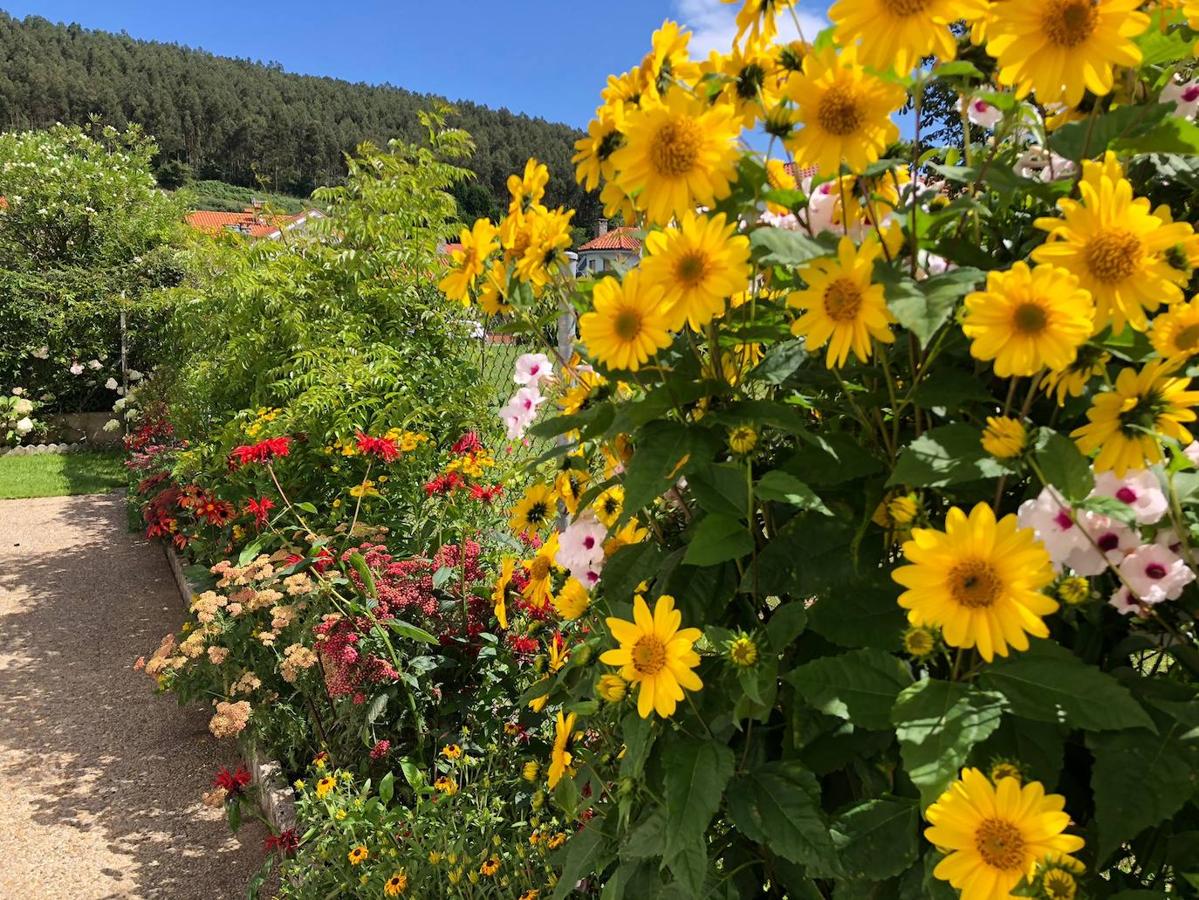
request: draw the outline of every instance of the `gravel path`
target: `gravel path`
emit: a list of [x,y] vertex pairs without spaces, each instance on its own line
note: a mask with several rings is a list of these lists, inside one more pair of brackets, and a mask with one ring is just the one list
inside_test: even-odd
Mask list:
[[218,766],[237,764],[234,747],[209,736],[205,712],[197,707],[180,708],[171,696],[154,696],[148,677],[131,669],[136,658],[153,650],[182,621],[181,603],[161,549],[127,530],[124,500],[120,494],[0,502],[0,798],[0,900],[155,898],[214,900],[240,897],[260,862],[263,831],[256,822],[246,823],[237,839],[229,835],[220,813],[201,806],[200,799]]

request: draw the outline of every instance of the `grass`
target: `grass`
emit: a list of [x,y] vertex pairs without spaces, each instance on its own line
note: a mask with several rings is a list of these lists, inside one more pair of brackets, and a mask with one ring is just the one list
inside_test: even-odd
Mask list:
[[182,190],[190,207],[196,209],[236,212],[241,212],[254,200],[265,201],[273,210],[289,214],[298,213],[307,208],[311,208],[313,204],[303,199],[252,188],[237,186],[218,181],[206,180],[188,183]]
[[68,454],[40,454],[25,456],[0,456],[0,499],[64,496],[110,492],[126,485],[126,478],[119,452],[83,452]]

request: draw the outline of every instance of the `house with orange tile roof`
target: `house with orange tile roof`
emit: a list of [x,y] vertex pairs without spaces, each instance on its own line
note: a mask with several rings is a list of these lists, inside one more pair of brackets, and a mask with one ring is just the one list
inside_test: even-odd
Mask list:
[[636,236],[637,228],[625,226],[610,229],[607,219],[599,219],[596,237],[580,246],[577,250],[578,257],[577,272],[578,276],[599,275],[605,272],[622,271],[635,267],[641,256],[641,240]]
[[312,221],[325,217],[319,210],[308,210],[292,215],[267,214],[260,204],[254,204],[237,213],[200,210],[188,213],[185,218],[187,224],[199,231],[213,236],[225,233],[233,233],[256,239],[278,240],[283,234],[305,226]]

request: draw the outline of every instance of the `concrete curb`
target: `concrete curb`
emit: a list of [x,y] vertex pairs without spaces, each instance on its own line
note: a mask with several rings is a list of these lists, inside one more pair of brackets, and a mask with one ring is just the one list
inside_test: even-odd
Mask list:
[[[282,767],[278,762],[267,757],[252,738],[244,737],[239,741],[241,753],[258,791],[259,804],[265,817],[276,833],[295,828],[297,823],[294,793],[284,780]],[[169,544],[163,544],[164,552],[180,593],[185,609],[190,609],[192,599],[196,592],[186,576],[179,556]]]
[[57,443],[30,445],[21,445],[14,447],[0,449],[0,457],[7,456],[21,456],[55,454],[68,454],[96,449],[96,445],[83,442]]

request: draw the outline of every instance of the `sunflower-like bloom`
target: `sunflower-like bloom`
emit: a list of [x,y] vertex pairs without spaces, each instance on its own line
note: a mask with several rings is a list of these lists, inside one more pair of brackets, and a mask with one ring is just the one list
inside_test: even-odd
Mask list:
[[[766,164],[767,184],[771,190],[782,191],[795,191],[800,186],[783,161],[776,159],[769,159]],[[789,208],[780,204],[767,201],[767,210],[777,215],[784,215],[790,212]]]
[[551,754],[551,762],[547,770],[547,782],[551,790],[556,787],[563,775],[570,772],[573,760],[573,756],[570,748],[574,733],[577,717],[577,713],[571,713],[567,716],[563,715],[562,710],[557,712],[555,727],[555,737]]
[[736,18],[737,31],[735,40],[740,41],[743,36],[748,35],[750,42],[769,41],[778,33],[777,18],[779,13],[794,6],[797,0],[722,0],[726,4],[742,3],[742,7],[738,12]]
[[660,28],[653,33],[650,52],[644,57],[640,67],[641,83],[646,86],[645,92],[651,97],[664,95],[675,82],[690,87],[700,78],[700,66],[690,59],[688,47],[692,34],[677,23],[666,19]]
[[1027,443],[1027,432],[1024,426],[1019,420],[1008,417],[987,417],[981,440],[981,445],[986,452],[999,459],[1014,458],[1022,453]]
[[469,292],[483,272],[488,258],[499,246],[496,240],[497,232],[489,220],[480,217],[471,229],[462,229],[460,236],[461,249],[451,251],[452,269],[439,283],[439,288],[449,299],[459,301],[469,306]]
[[751,41],[743,47],[734,46],[729,53],[712,52],[702,67],[703,73],[714,77],[719,89],[717,96],[735,110],[742,127],[750,128],[780,99],[777,57],[775,47]]
[[510,515],[509,526],[515,534],[537,534],[549,528],[555,519],[557,498],[552,488],[544,484],[536,484],[529,487],[522,498],[513,509]]
[[890,344],[895,339],[889,327],[893,319],[886,306],[883,286],[872,282],[873,266],[882,249],[876,240],[870,238],[858,249],[847,236],[840,240],[837,259],[818,259],[806,265],[800,274],[809,287],[790,296],[786,304],[805,311],[792,325],[792,333],[804,337],[809,350],[829,344],[825,362],[828,368],[838,368],[844,364],[851,350],[860,362],[865,362],[871,357],[871,338]]
[[[1126,322],[1139,332],[1148,329],[1147,312],[1182,299],[1182,289],[1189,277],[1188,268],[1193,231],[1189,224],[1168,222],[1151,210],[1148,198],[1134,198],[1131,184],[1121,176],[1115,157],[1109,152],[1105,162],[1084,162],[1080,189],[1081,201],[1063,198],[1057,202],[1063,218],[1042,217],[1036,220],[1035,226],[1050,233],[1047,242],[1032,251],[1033,260],[1063,266],[1078,277],[1080,285],[1091,293],[1096,305],[1095,333],[1110,323],[1114,334],[1122,331]],[[1171,252],[1182,246],[1182,265],[1176,268],[1171,262]]]
[[1077,107],[1087,89],[1100,97],[1112,91],[1114,66],[1139,66],[1143,55],[1133,40],[1148,28],[1149,16],[1137,11],[1142,0],[1008,0],[992,4],[990,17],[986,22],[986,52],[997,60],[999,83],[1015,86],[1018,99],[1034,91],[1042,105],[1060,101]]
[[824,173],[835,176],[844,162],[853,172],[859,172],[877,160],[887,145],[898,139],[898,128],[890,116],[903,105],[907,96],[902,88],[868,73],[857,63],[853,50],[847,50],[838,55],[831,47],[810,53],[805,57],[802,74],[791,78],[786,91],[796,104],[800,130],[788,140],[788,147],[800,164],[817,166]]
[[607,528],[612,528],[622,514],[625,494],[623,486],[613,485],[601,493],[594,501],[593,509],[598,520]]
[[1031,528],[1020,528],[1014,514],[997,521],[989,505],[980,502],[968,515],[956,506],[948,511],[944,531],[928,528],[913,528],[911,540],[903,543],[903,553],[911,565],[903,566],[891,573],[894,580],[908,589],[899,596],[898,604],[907,610],[910,625],[940,627],[947,645],[963,648],[976,647],[985,660],[1008,655],[1009,649],[1028,650],[1028,634],[1042,638],[1049,636],[1042,617],[1058,610],[1058,603],[1040,591],[1055,578],[1050,556]]
[[500,627],[506,630],[508,627],[506,611],[506,592],[515,570],[516,560],[510,556],[502,559],[500,573],[493,590],[492,597],[495,614]]
[[1087,386],[1092,379],[1104,374],[1111,355],[1096,348],[1084,346],[1072,364],[1059,371],[1050,371],[1043,377],[1042,386],[1045,393],[1055,395],[1058,406],[1064,406],[1068,397],[1080,397],[1085,391]]
[[568,513],[572,516],[576,514],[581,496],[588,484],[590,476],[587,471],[571,467],[559,472],[555,479],[554,486],[559,498],[563,503]]
[[635,198],[636,206],[645,210],[650,223],[664,225],[699,206],[711,206],[728,195],[736,175],[738,124],[734,110],[726,104],[709,105],[706,101],[678,88],[670,88],[660,100],[628,114],[625,144],[611,156],[617,173],[615,183],[626,196]]
[[[516,259],[516,274],[520,281],[528,283],[539,289],[548,284],[554,272],[565,264],[566,257],[565,252],[571,245],[570,223],[575,212],[559,209],[550,211],[536,205],[531,211],[519,215],[521,236],[517,239],[521,247],[520,255]],[[517,218],[512,213],[509,218]]]
[[906,75],[925,56],[935,56],[942,61],[955,59],[957,40],[948,28],[950,24],[960,19],[972,20],[986,15],[988,4],[985,0],[837,0],[829,10],[829,17],[836,27],[835,38],[838,44],[846,48],[858,42],[859,57],[863,64],[880,71],[893,68],[899,75]]
[[554,601],[552,574],[558,567],[555,562],[559,544],[557,532],[553,532],[531,559],[523,561],[522,565],[527,575],[527,581],[521,595],[531,606],[541,609]]
[[639,715],[645,719],[653,712],[666,719],[674,714],[678,702],[684,698],[684,690],[699,691],[703,684],[694,671],[701,660],[692,648],[703,632],[696,628],[680,629],[682,616],[674,607],[674,599],[666,594],[658,598],[652,616],[644,599],[638,595],[634,601],[634,620],[630,621],[609,617],[605,623],[620,646],[601,655],[601,663],[621,667],[619,675],[626,681],[637,685]]
[[698,216],[689,211],[682,217],[679,226],[652,232],[646,237],[647,256],[640,265],[644,281],[662,290],[662,300],[668,307],[670,328],[677,331],[686,323],[697,331],[724,311],[726,298],[747,290],[751,273],[748,237],[737,234],[737,223],[728,223],[724,213],[712,217]]
[[610,158],[623,143],[624,111],[624,102],[618,101],[598,108],[594,119],[588,124],[588,135],[575,142],[575,154],[572,158],[576,173],[576,181],[588,191],[593,191],[599,188],[602,182],[610,181],[616,173]]
[[988,272],[986,289],[966,296],[962,329],[971,342],[970,354],[979,360],[994,360],[994,372],[1001,377],[1033,375],[1046,366],[1055,371],[1066,369],[1075,359],[1079,349],[1091,336],[1094,306],[1089,292],[1079,287],[1079,279],[1068,270],[1050,265],[1041,265],[1031,270],[1022,260],[1007,271]]
[[1127,367],[1118,374],[1114,389],[1096,395],[1087,413],[1088,423],[1071,432],[1081,452],[1088,454],[1098,451],[1093,467],[1099,472],[1112,470],[1121,479],[1128,470],[1146,468],[1163,460],[1159,435],[1186,445],[1192,441],[1192,434],[1183,423],[1196,421],[1194,406],[1199,403],[1199,392],[1188,390],[1190,378],[1170,376],[1173,363],[1157,361],[1147,365],[1139,372]]
[[523,174],[519,176],[513,174],[508,177],[507,184],[511,199],[509,210],[510,214],[524,213],[539,207],[544,197],[549,178],[548,167],[533,158],[527,160]]
[[570,621],[578,619],[586,612],[590,605],[590,597],[587,588],[575,578],[570,577],[553,601],[554,608],[563,619]]
[[1177,304],[1156,317],[1153,321],[1149,336],[1155,350],[1164,358],[1178,357],[1187,358],[1199,353],[1199,296],[1184,304]]
[[639,269],[625,274],[623,281],[607,276],[595,286],[593,293],[593,310],[580,317],[579,328],[581,339],[593,356],[609,368],[635,371],[659,350],[671,344],[669,308],[663,301],[662,288],[651,283]]
[[1022,786],[1016,778],[1003,778],[994,786],[978,768],[963,769],[960,777],[924,813],[931,826],[924,831],[927,841],[948,852],[934,870],[934,875],[961,891],[962,900],[1009,900],[1012,890],[1022,879],[1034,877],[1038,863],[1051,855],[1075,853],[1085,845],[1082,838],[1064,832],[1070,821],[1062,795],[1046,794],[1043,784],[1033,781]]

